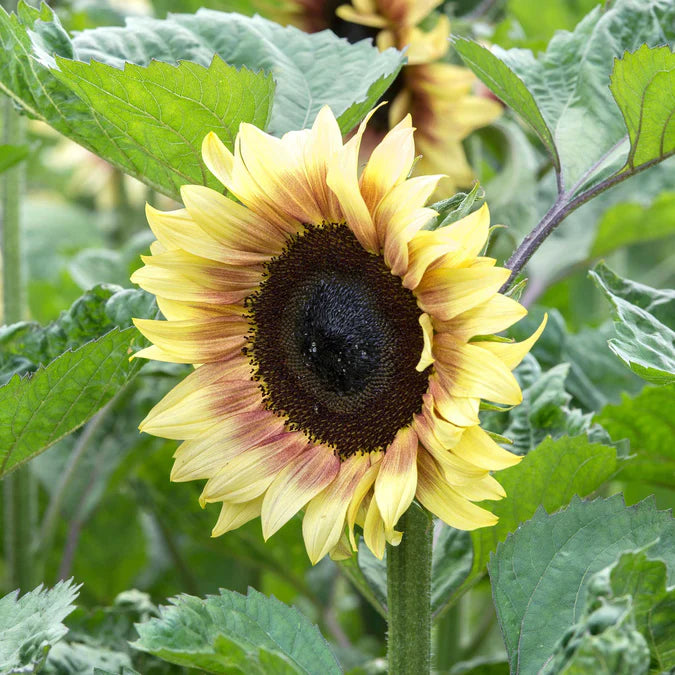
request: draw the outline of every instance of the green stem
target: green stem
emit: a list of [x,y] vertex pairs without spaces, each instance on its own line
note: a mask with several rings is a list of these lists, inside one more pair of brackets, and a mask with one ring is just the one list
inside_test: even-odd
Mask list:
[[432,541],[433,527],[432,520],[426,512],[413,504],[399,522],[399,528],[405,533],[399,547],[387,545],[388,627],[388,652],[389,674],[394,675],[424,675],[430,673],[431,659],[431,606],[430,602]]
[[[4,552],[10,589],[19,587],[24,591],[30,590],[33,584],[31,544],[34,535],[37,514],[36,488],[29,467],[25,466],[3,480],[4,506]],[[6,324],[15,323],[22,320],[25,303],[22,279],[20,237],[20,213],[24,165],[20,165],[6,171],[2,178],[2,261],[3,319]],[[3,143],[22,144],[25,126],[9,98],[4,101],[3,132]]]

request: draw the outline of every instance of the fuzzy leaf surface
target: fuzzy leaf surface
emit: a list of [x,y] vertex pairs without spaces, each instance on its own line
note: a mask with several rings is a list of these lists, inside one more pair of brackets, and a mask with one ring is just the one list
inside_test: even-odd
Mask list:
[[672,410],[675,399],[675,385],[667,385],[662,387],[647,387],[634,398],[624,395],[620,404],[605,407],[595,418],[607,431],[615,442],[625,437],[630,440],[631,456],[623,465],[620,477],[627,480],[645,481],[653,484],[673,488],[672,478],[675,474],[675,443],[673,445]]
[[626,53],[622,58],[617,60],[611,78],[611,91],[623,115],[629,135],[631,146],[626,165],[625,170],[632,170],[642,165],[657,161],[675,152],[675,117],[672,112],[675,108],[675,54],[669,46],[651,48],[644,44],[632,53]]
[[160,607],[160,617],[136,625],[140,639],[131,645],[175,664],[201,669],[210,673],[232,673],[237,672],[263,675],[270,672],[289,674],[296,673],[336,674],[341,672],[328,644],[316,628],[299,612],[273,598],[269,598],[250,588],[246,596],[222,589],[219,596],[207,596],[205,600],[184,594],[171,599],[172,606]]
[[326,30],[319,33],[307,34],[293,27],[284,27],[258,16],[252,18],[234,14],[201,9],[195,14],[174,14],[163,20],[144,18],[128,18],[125,28],[100,28],[84,31],[73,38],[73,46],[80,61],[97,60],[120,68],[126,61],[145,66],[153,59],[170,63],[187,60],[207,66],[215,53],[231,66],[272,73],[276,87],[268,131],[276,135],[310,126],[323,104],[330,105],[344,132],[350,130],[376,102],[394,78],[403,63],[403,55],[392,48],[381,53],[367,41],[351,44]]
[[[467,64],[500,98],[506,102],[533,127],[550,153],[556,167],[561,166],[561,187],[573,194],[615,173],[625,165],[630,151],[630,142],[625,123],[608,87],[614,60],[627,52],[635,52],[644,44],[648,47],[657,47],[675,39],[675,8],[670,0],[619,0],[606,9],[598,6],[583,19],[572,32],[558,31],[551,40],[545,52],[535,57],[529,49],[504,50],[498,47],[490,49],[462,40],[457,42],[457,48]],[[644,56],[647,69],[652,73],[658,68],[661,57],[649,50]],[[661,118],[659,101],[647,116],[655,121]],[[628,72],[631,78],[635,68],[628,60]],[[652,106],[652,97],[645,99],[645,106]]]
[[[652,501],[648,500],[628,508],[618,496],[584,503],[576,497],[565,510],[549,515],[542,509],[499,546],[489,566],[497,614],[506,644],[512,671],[524,674],[538,673],[551,656],[556,644],[567,628],[580,621],[583,612],[589,583],[593,574],[613,564],[622,553],[649,546],[649,557],[672,559],[675,554],[675,525],[670,513],[657,511]],[[669,571],[669,585],[675,577],[674,569]]]
[[620,277],[603,264],[598,264],[590,274],[611,305],[615,320],[615,327],[618,337],[608,341],[609,348],[635,373],[647,381],[658,384],[666,384],[675,382],[675,331],[662,320],[672,324],[675,318],[675,290],[658,290]]
[[516,531],[519,525],[533,517],[539,507],[543,507],[549,512],[553,512],[567,505],[574,496],[584,497],[592,493],[614,474],[618,468],[617,452],[615,448],[597,443],[591,443],[586,436],[569,437],[565,436],[556,440],[546,439],[517,465],[496,473],[495,477],[505,489],[508,497],[496,502],[488,502],[483,505],[499,517],[499,522],[493,527],[479,529],[471,533],[474,549],[474,558],[471,573],[472,578],[482,572],[499,543],[504,541],[509,533]]
[[78,595],[80,585],[75,585],[72,580],[60,581],[52,589],[44,589],[42,585],[18,598],[19,591],[12,592],[0,599],[0,672],[6,673],[17,672],[34,672],[41,667],[52,645],[59,641],[68,631],[62,620],[76,608],[73,604]]

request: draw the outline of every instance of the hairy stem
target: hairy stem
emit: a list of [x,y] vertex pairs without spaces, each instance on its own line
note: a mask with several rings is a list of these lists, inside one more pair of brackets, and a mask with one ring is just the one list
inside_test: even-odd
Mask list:
[[[4,505],[4,549],[9,587],[29,591],[33,584],[33,571],[31,545],[37,514],[37,501],[36,486],[28,466],[24,466],[3,481]],[[2,178],[2,273],[3,295],[3,321],[8,325],[22,320],[25,302],[22,278],[20,236],[21,197],[23,190],[24,164],[20,164],[5,172]],[[9,98],[4,103],[3,128],[3,144],[21,144],[24,136],[24,124]]]
[[387,546],[388,629],[388,663],[390,675],[424,675],[430,673],[431,659],[431,567],[433,524],[428,514],[413,503],[398,524],[404,535],[399,547]]
[[[524,266],[541,245],[567,216],[581,206],[603,192],[631,177],[651,167],[668,157],[664,156],[643,164],[630,170],[615,174],[574,197],[573,190],[560,193],[556,201],[535,227],[525,238],[506,263],[506,267],[511,270],[511,275],[500,291],[503,293],[509,289]],[[577,185],[582,184],[581,179]],[[582,180],[586,179],[586,173]]]

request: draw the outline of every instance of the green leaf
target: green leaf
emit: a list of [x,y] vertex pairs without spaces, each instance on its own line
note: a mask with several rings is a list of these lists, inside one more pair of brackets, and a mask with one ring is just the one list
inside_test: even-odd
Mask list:
[[274,85],[272,77],[228,65],[215,55],[208,67],[185,61],[176,65],[155,61],[144,67],[128,63],[121,69],[102,63],[85,63],[58,58],[52,73],[61,83],[72,90],[87,107],[95,124],[77,128],[75,139],[93,148],[98,155],[115,159],[128,173],[175,196],[180,195],[180,186],[186,183],[203,184],[222,191],[220,184],[208,171],[201,157],[202,141],[207,132],[214,131],[228,147],[232,148],[241,122],[249,122],[263,128],[266,124],[271,108]]
[[1,173],[13,167],[27,157],[29,153],[29,147],[26,145],[0,145],[0,173]]
[[666,192],[657,196],[648,207],[638,203],[622,203],[612,207],[606,211],[599,222],[595,238],[590,251],[590,257],[598,257],[603,256],[619,248],[641,242],[657,240],[675,234],[675,192]]
[[675,384],[662,387],[647,387],[634,399],[624,394],[621,404],[605,407],[595,418],[607,431],[614,440],[629,438],[632,456],[624,463],[620,476],[623,480],[643,481],[669,488],[673,488],[672,477],[675,473],[675,445],[672,441],[672,408],[675,397]]
[[285,605],[274,598],[269,598],[250,588],[247,597],[221,588],[219,596],[209,596],[204,600],[192,596],[182,595],[171,599],[172,606],[160,608],[160,617],[136,625],[140,639],[131,645],[138,649],[151,653],[170,662],[215,673],[314,673],[321,675],[340,672],[338,664],[318,629],[294,608]]
[[[592,575],[610,565],[624,552],[650,546],[649,557],[672,559],[675,554],[675,527],[670,513],[657,511],[650,499],[632,507],[626,507],[619,495],[584,503],[576,497],[567,509],[550,516],[542,509],[498,547],[489,567],[496,609],[513,672],[538,673],[551,656],[559,639],[571,625],[579,622],[583,613],[588,587]],[[668,573],[675,578],[675,568]]]
[[432,558],[432,574],[431,603],[432,613],[436,615],[440,613],[456,591],[463,583],[471,570],[473,555],[470,533],[453,528],[438,520],[434,523],[436,530],[434,540]]
[[524,82],[508,64],[504,59],[479,44],[465,39],[457,39],[454,46],[464,61],[483,82],[502,100],[525,120],[537,134],[549,152],[556,168],[560,169],[560,160],[554,139],[534,97]]
[[[552,157],[554,166],[561,169],[561,189],[572,195],[615,173],[626,164],[630,145],[623,118],[612,97],[609,87],[613,59],[628,51],[635,51],[642,45],[657,46],[675,38],[675,8],[669,0],[616,0],[608,8],[596,7],[571,32],[561,31],[555,34],[545,52],[535,57],[529,50],[515,49],[507,51],[495,46],[490,50],[473,43],[458,41],[457,48],[469,67],[503,100],[527,121],[539,136]],[[661,104],[657,101],[657,108],[647,116],[656,120],[661,119]],[[655,55],[649,52],[649,69],[653,72]],[[651,105],[651,98],[644,103]]]
[[85,643],[61,641],[50,650],[47,660],[45,670],[46,675],[89,675],[97,670],[107,673],[113,673],[117,674],[133,672],[131,658],[125,653],[106,649],[99,646],[91,646]]
[[592,425],[592,413],[584,413],[579,409],[571,405],[572,397],[566,388],[566,382],[572,365],[564,362],[543,373],[537,361],[530,353],[515,372],[523,392],[523,403],[505,413],[486,413],[483,420],[487,428],[497,432],[511,441],[507,449],[517,454],[526,454],[549,436],[555,439],[565,435],[574,436],[585,434],[593,441],[608,442],[610,437],[597,425]]
[[4,384],[15,374],[23,374],[34,371],[41,365],[48,363],[66,351],[80,346],[90,340],[101,336],[115,328],[125,329],[132,326],[132,317],[153,318],[157,311],[154,297],[144,291],[133,289],[123,289],[109,284],[101,284],[84,293],[68,310],[62,312],[57,319],[44,327],[34,322],[24,322],[0,327],[0,384]]
[[[675,666],[675,634],[672,630],[673,611],[675,610],[675,588],[667,588],[667,567],[663,560],[650,560],[645,551],[625,553],[610,570],[609,583],[614,597],[630,595],[633,601],[636,628],[646,639],[651,656],[651,671],[657,673],[672,671]],[[675,565],[675,559],[671,556],[669,560],[671,566]]]
[[212,129],[230,146],[241,121],[251,123],[277,134],[310,126],[323,104],[331,105],[344,133],[352,128],[384,93],[403,63],[403,54],[391,48],[382,53],[365,41],[352,45],[327,31],[310,35],[289,26],[285,28],[261,18],[203,10],[194,15],[171,15],[168,19],[129,18],[126,26],[85,30],[71,38],[61,26],[57,16],[45,4],[38,11],[21,2],[16,16],[0,10],[0,43],[6,55],[0,66],[0,87],[32,117],[40,118],[124,171],[178,200],[180,184],[189,183],[215,184],[202,163],[199,151],[202,137]]
[[519,525],[532,517],[540,506],[551,512],[566,506],[575,495],[583,497],[592,493],[618,470],[617,452],[615,448],[591,442],[584,436],[571,437],[565,436],[557,440],[546,439],[517,465],[496,473],[495,477],[505,489],[507,497],[500,501],[482,504],[500,518],[499,522],[493,527],[479,529],[471,533],[474,551],[474,557],[469,581],[482,574],[491,554]]
[[0,599],[0,672],[9,673],[19,669],[23,672],[34,672],[41,667],[52,645],[62,638],[69,631],[61,621],[75,609],[73,603],[78,595],[80,585],[75,585],[72,580],[60,581],[51,589],[44,589],[42,585],[18,598],[19,590],[12,592]]
[[[598,585],[598,578],[604,576],[605,570],[595,574],[590,583],[584,611],[580,621],[568,629],[556,646],[550,659],[540,671],[541,675],[581,675],[592,672],[601,675],[646,675],[649,668],[649,649],[645,639],[636,628],[632,598],[628,596],[624,597],[605,597],[604,588],[599,589],[599,594],[594,587]],[[610,595],[608,588],[605,595]]]
[[201,8],[195,15],[181,14],[170,15],[166,20],[143,18],[128,18],[125,28],[101,28],[85,31],[72,38],[78,60],[97,60],[120,68],[127,61],[145,66],[153,59],[170,63],[187,60],[207,65],[215,53],[229,65],[272,73],[276,86],[269,127],[270,132],[276,135],[310,126],[322,106],[328,103],[338,119],[343,132],[349,131],[377,101],[393,80],[403,63],[403,55],[395,49],[389,49],[381,53],[367,41],[351,44],[328,31],[308,34],[290,26],[284,27],[258,16],[253,18]]
[[665,384],[675,382],[675,331],[659,320],[668,310],[671,322],[675,315],[671,312],[675,304],[675,291],[661,291],[617,276],[605,264],[599,264],[589,274],[611,304],[615,320],[615,326],[618,337],[608,341],[609,348],[634,372],[645,380],[658,384]]
[[657,161],[675,152],[675,117],[673,113],[675,106],[675,54],[668,45],[650,49],[645,43],[632,53],[627,53],[620,59],[616,59],[611,78],[610,89],[623,115],[630,138],[631,147],[624,171],[632,170],[643,165]]
[[141,366],[138,361],[128,361],[133,348],[142,339],[135,328],[120,330],[116,328],[102,337],[92,341],[73,351],[67,351],[46,366],[42,366],[35,372],[22,378],[16,375],[0,389],[0,477],[24,463],[82,425],[110,400],[120,388],[136,375]]

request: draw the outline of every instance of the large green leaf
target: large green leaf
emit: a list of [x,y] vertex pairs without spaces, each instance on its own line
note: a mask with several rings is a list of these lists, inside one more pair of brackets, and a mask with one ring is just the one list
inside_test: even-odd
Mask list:
[[631,147],[626,164],[625,170],[633,170],[637,167],[654,162],[675,152],[675,117],[672,112],[675,108],[675,54],[668,45],[651,49],[646,45],[642,45],[633,53],[626,53],[622,58],[617,60],[612,74],[610,89],[623,115],[630,138]]
[[238,672],[263,675],[267,673],[314,673],[324,675],[341,672],[327,643],[316,627],[295,609],[250,589],[247,596],[221,589],[219,596],[209,596],[204,600],[185,594],[172,599],[172,606],[160,608],[160,618],[136,625],[140,638],[132,646],[177,664],[200,669],[210,673],[227,673]]
[[101,336],[115,328],[128,328],[132,326],[132,317],[153,317],[157,311],[154,297],[143,291],[135,289],[122,289],[112,285],[102,284],[92,288],[74,302],[70,308],[62,312],[57,319],[44,327],[34,322],[24,322],[0,327],[0,384],[5,384],[12,375],[31,372],[53,360],[69,349],[77,348],[90,340]]
[[590,256],[595,257],[603,256],[621,247],[637,243],[664,238],[675,234],[675,192],[670,192],[661,193],[648,207],[638,203],[623,203],[615,205],[606,211],[599,222],[594,241],[590,250]]
[[141,339],[135,327],[122,330],[115,329],[73,351],[67,351],[46,366],[42,366],[35,372],[22,378],[17,374],[0,389],[0,477],[24,463],[82,425],[110,400],[121,387],[137,374],[141,364],[137,361],[128,361],[133,348]]
[[73,602],[78,594],[79,587],[70,580],[58,582],[52,589],[44,589],[42,585],[18,598],[18,589],[0,599],[0,673],[23,672],[37,672],[43,664],[52,645],[57,642],[66,634],[68,630],[61,621],[75,609]]
[[630,442],[631,456],[624,464],[621,473],[622,479],[647,482],[657,485],[673,488],[672,478],[675,474],[675,446],[673,442],[672,411],[675,400],[675,384],[662,387],[647,387],[635,398],[624,395],[620,404],[605,407],[595,418],[607,431],[614,440],[628,438]]
[[[675,525],[670,513],[657,511],[650,500],[627,508],[619,495],[611,498],[585,502],[575,498],[567,509],[550,516],[542,509],[498,547],[489,567],[496,609],[509,656],[512,672],[537,674],[551,656],[559,639],[568,628],[580,620],[584,610],[588,587],[593,574],[614,563],[622,553],[649,546],[648,555],[654,559],[663,558],[672,560],[675,555]],[[675,565],[669,572],[671,584],[675,576]]]
[[546,439],[517,465],[496,473],[495,477],[505,489],[508,496],[501,501],[483,504],[500,519],[494,527],[480,529],[471,533],[474,550],[474,556],[470,579],[482,573],[492,553],[508,534],[515,531],[519,525],[532,517],[540,506],[551,512],[566,506],[575,495],[584,497],[592,493],[614,474],[619,467],[616,449],[602,444],[592,443],[584,436],[571,437],[566,436],[556,440]]
[[232,148],[240,122],[247,121],[262,127],[266,124],[271,107],[274,85],[271,77],[225,64],[217,55],[207,67],[186,60],[176,65],[153,60],[145,68],[127,62],[122,69],[96,62],[87,63],[57,58],[58,70],[52,70],[53,75],[66,87],[73,91],[88,108],[94,124],[77,127],[74,139],[91,147],[100,155],[115,159],[129,173],[174,195],[179,195],[180,186],[186,183],[204,184],[222,190],[220,185],[207,169],[201,157],[202,140],[208,131],[215,131],[228,147]]
[[[367,41],[352,45],[328,31],[310,35],[291,27],[285,28],[261,18],[203,10],[194,15],[171,15],[168,19],[130,18],[126,26],[85,30],[71,38],[45,4],[38,11],[21,2],[16,16],[0,11],[0,43],[6,54],[0,65],[0,87],[33,117],[43,120],[128,173],[176,199],[179,186],[187,182],[214,184],[200,157],[201,140],[208,131],[216,131],[230,147],[241,122],[249,122],[278,134],[310,126],[322,105],[330,105],[345,132],[352,128],[382,95],[402,65],[404,55],[393,49],[381,53]],[[96,60],[106,65],[79,65]]]
[[[572,32],[560,31],[554,36],[545,52],[535,57],[529,50],[515,49],[506,51],[496,47],[489,49],[461,40],[457,44],[458,51],[476,74],[533,127],[549,151],[556,166],[561,166],[561,189],[573,194],[618,171],[627,161],[630,145],[625,123],[608,87],[614,58],[620,57],[627,51],[635,51],[644,44],[655,47],[675,38],[675,7],[670,0],[618,0],[605,9],[598,6],[584,18]],[[646,67],[651,73],[661,61],[660,50],[644,52]],[[662,114],[653,110],[648,117],[658,123]],[[629,58],[628,69],[631,77],[635,67]],[[644,104],[652,105],[651,96]],[[623,92],[618,96],[623,105]]]
[[605,264],[599,264],[589,273],[611,304],[615,320],[615,326],[618,337],[608,341],[610,349],[634,372],[645,380],[659,384],[675,383],[675,331],[663,323],[659,318],[673,322],[675,315],[672,310],[675,305],[675,291],[669,290],[661,291],[638,283],[623,279],[615,274]]
[[[623,554],[611,569],[608,581],[614,596],[618,597],[628,595],[632,596],[637,630],[645,637],[651,653],[651,670],[655,673],[669,672],[675,667],[675,634],[672,622],[675,609],[675,587],[667,588],[667,567],[663,560],[650,560],[645,551]],[[675,564],[672,553],[668,561],[672,569]]]

